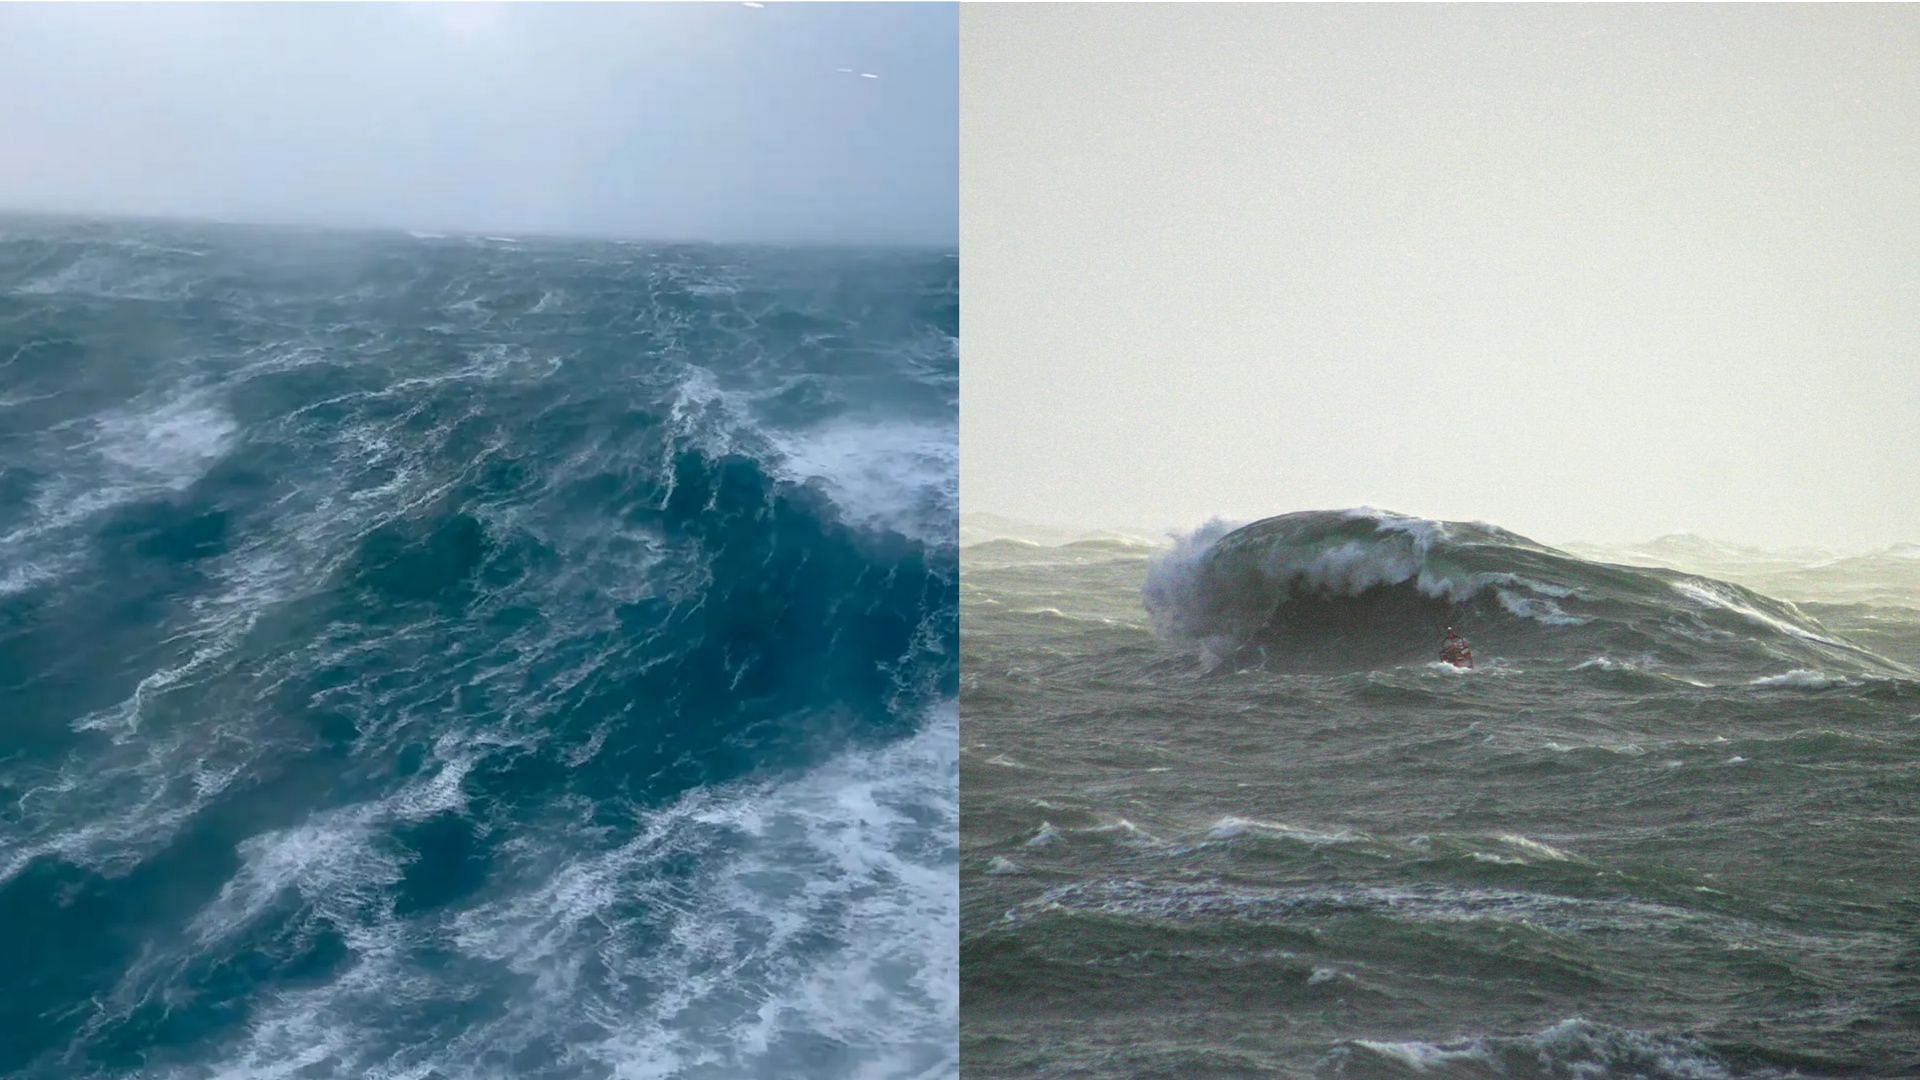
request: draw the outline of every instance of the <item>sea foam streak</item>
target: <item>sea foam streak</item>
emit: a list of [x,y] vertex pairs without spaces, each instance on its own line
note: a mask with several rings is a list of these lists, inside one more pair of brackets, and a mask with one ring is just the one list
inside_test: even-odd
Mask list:
[[22,1077],[141,1076],[946,1077],[954,1074],[956,554],[953,536],[958,267],[941,252],[846,252],[257,231],[216,227],[6,223],[0,230],[0,346],[10,438],[0,450],[0,688],[9,722],[0,765],[0,898],[22,940],[65,943],[14,955],[15,991],[0,991],[0,1073]]
[[[962,519],[968,739],[962,749],[962,1041],[969,1077],[1342,1076],[1763,1078],[1920,1075],[1920,1053],[1888,1017],[1907,1007],[1910,867],[1919,856],[1907,812],[1920,741],[1912,721],[1920,681],[1899,673],[1920,661],[1906,561],[1881,556],[1816,567],[1824,555],[1699,549],[1701,563],[1650,566],[1552,549],[1485,525],[1339,510],[1206,528],[1154,551],[1021,527],[1003,519]],[[1436,660],[1447,625],[1470,636],[1479,666],[1470,672]],[[1840,989],[1809,1009],[1807,972]],[[1047,609],[1111,620],[1033,615]]]
[[[659,1077],[790,1076],[796,1054],[844,1076],[928,1077],[952,1075],[957,888],[954,871],[956,709],[947,702],[917,736],[881,750],[846,753],[792,780],[707,789],[637,819],[626,842],[562,859],[529,890],[470,909],[445,923],[423,928],[385,914],[364,935],[370,950],[355,977],[283,997],[256,1021],[249,1039],[215,1067],[215,1076],[266,1076],[301,1060],[332,1060],[339,1068],[411,1075],[458,1072],[474,1057],[538,1058],[561,1030],[571,1039],[566,1054],[614,1076]],[[203,914],[202,925],[222,937],[235,934],[284,886],[310,891],[321,905],[376,903],[398,880],[399,867],[373,850],[373,819],[395,808],[370,808],[256,843],[242,877]],[[524,975],[528,989],[516,1011],[459,1033],[450,1047],[417,1044],[389,1057],[412,1019],[381,1006],[380,995],[437,981],[424,962],[447,951]],[[684,876],[661,877],[662,864],[689,866]]]

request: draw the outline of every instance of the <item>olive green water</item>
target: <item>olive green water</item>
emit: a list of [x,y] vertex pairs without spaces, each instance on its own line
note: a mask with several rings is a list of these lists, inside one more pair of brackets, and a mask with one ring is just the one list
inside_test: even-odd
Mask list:
[[[1684,635],[1712,615],[1692,580],[1577,558],[1553,563],[1559,621],[1521,617],[1482,594],[1456,608],[1480,651],[1481,669],[1466,675],[1418,656],[1350,668],[1234,660],[1207,671],[1192,647],[1156,634],[1140,595],[1155,552],[1118,541],[1046,547],[999,540],[962,551],[962,1064],[966,1076],[1892,1077],[1920,1075],[1920,684],[1898,673],[1920,662],[1920,601],[1903,604],[1913,569],[1894,555],[1775,576],[1798,593],[1776,609],[1731,588],[1704,592],[1752,613],[1750,640],[1705,628],[1694,664]],[[1498,567],[1501,549],[1444,542],[1425,554]],[[1343,598],[1315,607],[1317,632],[1333,634]],[[1355,618],[1378,607],[1379,592],[1356,597]],[[1659,637],[1641,653],[1624,649],[1635,634]]]

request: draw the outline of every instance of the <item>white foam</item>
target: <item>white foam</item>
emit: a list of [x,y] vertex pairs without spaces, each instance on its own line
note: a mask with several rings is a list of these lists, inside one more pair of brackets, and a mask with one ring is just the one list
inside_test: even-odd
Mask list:
[[1366,1040],[1354,1040],[1352,1045],[1361,1047],[1379,1056],[1387,1058],[1417,1071],[1423,1071],[1453,1062],[1486,1062],[1490,1060],[1486,1046],[1477,1039],[1451,1046],[1444,1046],[1419,1041],[1389,1042]]
[[235,421],[222,410],[196,395],[185,395],[144,411],[123,411],[100,418],[98,448],[106,459],[135,474],[171,489],[182,489],[200,477],[209,465],[227,452],[236,431]]
[[1336,1053],[1350,1059],[1354,1047],[1418,1072],[1467,1063],[1502,1073],[1501,1062],[1522,1061],[1543,1075],[1587,1077],[1626,1075],[1659,1077],[1665,1080],[1727,1080],[1732,1075],[1728,1067],[1694,1039],[1609,1027],[1575,1017],[1526,1036],[1478,1035],[1446,1042],[1353,1040]]
[[1402,583],[1419,576],[1421,591],[1452,596],[1459,591],[1452,581],[1427,573],[1421,554],[1412,551],[1384,550],[1374,544],[1350,541],[1331,549],[1312,552],[1304,558],[1290,551],[1269,559],[1265,565],[1276,581],[1298,580],[1309,591],[1345,596],[1356,596],[1371,588]]
[[[185,279],[178,270],[161,267],[143,266],[120,255],[89,252],[67,266],[16,288],[17,295],[77,295],[116,299],[149,300],[177,299],[185,295]],[[153,249],[177,254],[196,255],[200,253],[165,249]]]
[[1057,828],[1044,820],[1033,836],[1026,841],[1024,847],[1042,847],[1051,846],[1061,841],[1061,835]]
[[289,889],[345,926],[358,922],[356,915],[383,902],[383,895],[401,876],[398,860],[374,848],[365,815],[351,813],[342,815],[326,815],[307,824],[251,837],[239,845],[243,865],[195,920],[192,929],[204,945],[233,936],[252,924]]
[[1284,823],[1231,816],[1227,816],[1216,821],[1206,832],[1207,839],[1217,841],[1229,840],[1248,834],[1276,836],[1316,845],[1346,843],[1365,838],[1360,834],[1346,829],[1326,831],[1303,828]]
[[0,838],[0,883],[9,879],[41,855],[52,855],[109,875],[124,872],[161,847],[189,820],[233,782],[260,753],[272,749],[248,714],[217,720],[208,726],[168,725],[149,731],[140,727],[144,708],[192,679],[213,671],[254,617],[247,611],[227,611],[182,636],[202,639],[188,660],[151,671],[125,700],[72,721],[74,728],[100,730],[112,736],[95,754],[68,756],[53,779],[28,789],[17,801],[18,817],[12,837]]
[[1598,670],[1610,672],[1646,672],[1656,664],[1650,654],[1634,659],[1616,659],[1607,655],[1600,655],[1588,659],[1575,666],[1572,670]]
[[[1556,601],[1579,595],[1578,590],[1537,581],[1509,572],[1471,572],[1449,567],[1434,558],[1436,547],[1455,538],[1448,524],[1361,508],[1341,512],[1341,518],[1372,523],[1376,532],[1366,537],[1340,538],[1315,529],[1288,542],[1273,538],[1258,553],[1258,571],[1283,599],[1287,593],[1355,597],[1373,588],[1411,584],[1425,596],[1460,603],[1497,586],[1500,602],[1515,615],[1553,626],[1582,625],[1591,619],[1566,612]],[[1185,536],[1175,536],[1173,546],[1152,559],[1141,595],[1158,634],[1171,639],[1201,643],[1202,658],[1211,667],[1231,651],[1234,641],[1218,636],[1210,622],[1215,602],[1202,575],[1210,553],[1237,525],[1217,519]]]
[[1349,519],[1357,519],[1371,521],[1381,530],[1402,533],[1412,538],[1417,550],[1423,554],[1429,551],[1434,544],[1449,539],[1452,534],[1445,523],[1381,510],[1371,507],[1359,507],[1345,510],[1342,515]]
[[1502,572],[1480,575],[1478,580],[1491,585],[1503,585],[1519,588],[1543,596],[1559,599],[1586,595],[1583,590],[1571,587],[1553,585],[1517,574]]
[[1696,579],[1672,582],[1672,589],[1702,605],[1732,612],[1757,623],[1791,636],[1832,646],[1841,646],[1840,642],[1761,611],[1738,597],[1708,581]]
[[464,757],[449,762],[387,798],[320,813],[297,826],[256,835],[241,843],[242,865],[213,901],[197,915],[192,927],[203,944],[236,935],[265,913],[290,888],[323,917],[341,928],[378,926],[404,868],[398,855],[378,841],[380,831],[397,822],[419,820],[464,806],[463,782],[471,763]]
[[[38,858],[49,855],[111,873],[131,868],[145,851],[159,848],[212,793],[197,797],[185,806],[166,806],[164,801],[168,779],[149,771],[117,764],[110,767],[94,765],[83,771],[67,766],[53,783],[31,789],[20,798],[20,806],[34,805],[35,811],[23,831],[30,835],[0,840],[0,884],[10,880]],[[77,827],[62,829],[44,824],[69,818],[65,808],[94,805],[103,793],[120,800],[108,810],[94,810],[91,820]],[[57,808],[50,812],[39,809],[44,802]]]
[[[1582,1072],[1634,1067],[1649,1060],[1663,1075],[1681,1080],[1726,1080],[1732,1073],[1701,1044],[1691,1040],[1603,1026],[1576,1017],[1560,1022],[1524,1040],[1529,1049],[1537,1049],[1543,1059],[1571,1063]],[[1590,1063],[1598,1069],[1583,1069]]]
[[953,424],[899,420],[849,420],[791,433],[772,433],[771,440],[781,453],[781,469],[797,482],[818,480],[851,524],[890,528],[929,543],[946,546],[956,543],[956,501],[959,460],[958,428]]
[[[738,860],[716,872],[711,892],[699,886],[667,956],[646,958],[656,970],[665,961],[683,982],[678,1009],[656,1008],[626,1045],[640,1049],[609,1062],[624,1076],[655,1060],[717,1056],[721,1072],[764,1072],[782,1036],[801,1034],[835,1039],[852,1054],[854,1075],[901,1076],[951,1072],[957,1013],[957,708],[949,702],[920,736],[877,754],[854,753],[801,780],[722,809],[722,816],[752,823],[754,840],[739,848]],[[827,958],[803,959],[788,955],[784,945],[824,933],[839,944]],[[772,936],[757,945],[732,928],[712,926],[715,910],[738,921],[768,923]],[[759,986],[760,1005],[750,1016],[735,1016],[728,1001],[740,992],[739,982]],[[706,976],[707,961],[715,952],[736,957],[734,979]],[[709,1002],[697,993],[710,978]],[[769,877],[787,879],[769,892]],[[784,893],[797,886],[801,903]]]
[[1590,617],[1568,615],[1553,600],[1540,597],[1524,597],[1507,588],[1498,588],[1495,593],[1503,607],[1512,614],[1551,626],[1570,626],[1583,625],[1592,621]]
[[203,394],[187,393],[156,402],[138,402],[93,417],[85,438],[60,450],[66,457],[57,482],[36,496],[33,521],[0,538],[10,562],[38,563],[45,572],[66,561],[59,552],[28,552],[24,547],[58,535],[63,529],[108,509],[136,500],[187,489],[232,448],[237,427],[233,419]]
[[1110,823],[1090,827],[1079,831],[1095,835],[1113,833],[1120,834],[1128,843],[1157,844],[1159,840],[1150,833],[1125,818],[1120,818]]
[[[1146,578],[1142,588],[1143,599],[1157,632],[1165,636],[1187,639],[1199,636],[1196,606],[1199,590],[1198,579],[1206,559],[1218,541],[1240,527],[1244,523],[1215,518],[1190,533],[1173,535],[1171,546],[1150,557]],[[1208,649],[1203,651],[1217,664],[1219,654],[1232,644],[1222,639],[1219,649]]]
[[[248,842],[244,869],[200,921],[209,932],[228,934],[291,887],[321,916],[349,927],[350,963],[326,985],[287,991],[260,1005],[244,1037],[211,1072],[226,1077],[292,1075],[300,1068],[323,1068],[331,1075],[471,1075],[477,1061],[510,1059],[566,1031],[569,1061],[594,1074],[625,1078],[788,1075],[807,1050],[832,1046],[838,1075],[890,1080],[954,1075],[958,1008],[957,706],[948,701],[914,737],[878,750],[855,750],[797,777],[702,789],[639,817],[610,846],[579,842],[597,834],[573,828],[550,844],[530,836],[502,848],[498,879],[529,885],[429,923],[398,920],[380,906],[401,868],[368,825],[455,806],[463,767],[453,762],[394,797]],[[510,1009],[472,1024],[448,1045],[417,1045],[395,1056],[376,1027],[397,1010],[443,996],[446,987],[408,956],[414,943],[521,975]]]
[[0,576],[0,597],[27,591],[38,585],[56,578],[61,574],[58,566],[49,566],[41,562],[22,562],[9,566]]
[[1546,844],[1518,834],[1501,834],[1497,837],[1501,842],[1528,854],[1551,861],[1571,861],[1574,857],[1565,852]]
[[956,422],[860,417],[848,417],[797,430],[770,430],[755,423],[751,415],[752,393],[723,389],[711,371],[689,366],[682,375],[669,413],[669,429],[678,437],[717,454],[739,453],[770,460],[775,474],[790,484],[817,483],[852,526],[891,530],[942,547],[957,545],[958,428]]
[[1750,685],[1769,688],[1822,689],[1853,684],[1853,680],[1842,676],[1832,675],[1809,669],[1793,669],[1785,673],[1753,679]]

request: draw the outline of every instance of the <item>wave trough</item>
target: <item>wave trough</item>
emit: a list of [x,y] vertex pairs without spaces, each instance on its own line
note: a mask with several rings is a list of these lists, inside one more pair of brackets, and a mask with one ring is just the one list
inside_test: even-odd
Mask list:
[[[398,1077],[948,1076],[954,1070],[951,944],[957,666],[954,438],[958,271],[943,253],[727,248],[9,220],[0,229],[0,643],[0,903],[14,978],[0,995],[0,1073],[24,1077],[380,1075]],[[855,448],[877,439],[898,468],[873,469]]]

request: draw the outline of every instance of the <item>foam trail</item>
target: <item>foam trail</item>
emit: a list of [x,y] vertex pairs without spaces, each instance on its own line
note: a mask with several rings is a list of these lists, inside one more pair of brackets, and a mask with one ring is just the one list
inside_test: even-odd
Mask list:
[[860,251],[0,220],[0,364],[9,437],[0,441],[0,809],[0,908],[14,914],[17,941],[66,944],[9,952],[13,990],[0,989],[0,1075],[40,1080],[78,1076],[479,1078],[950,1077],[956,1073],[957,267],[942,251]]

